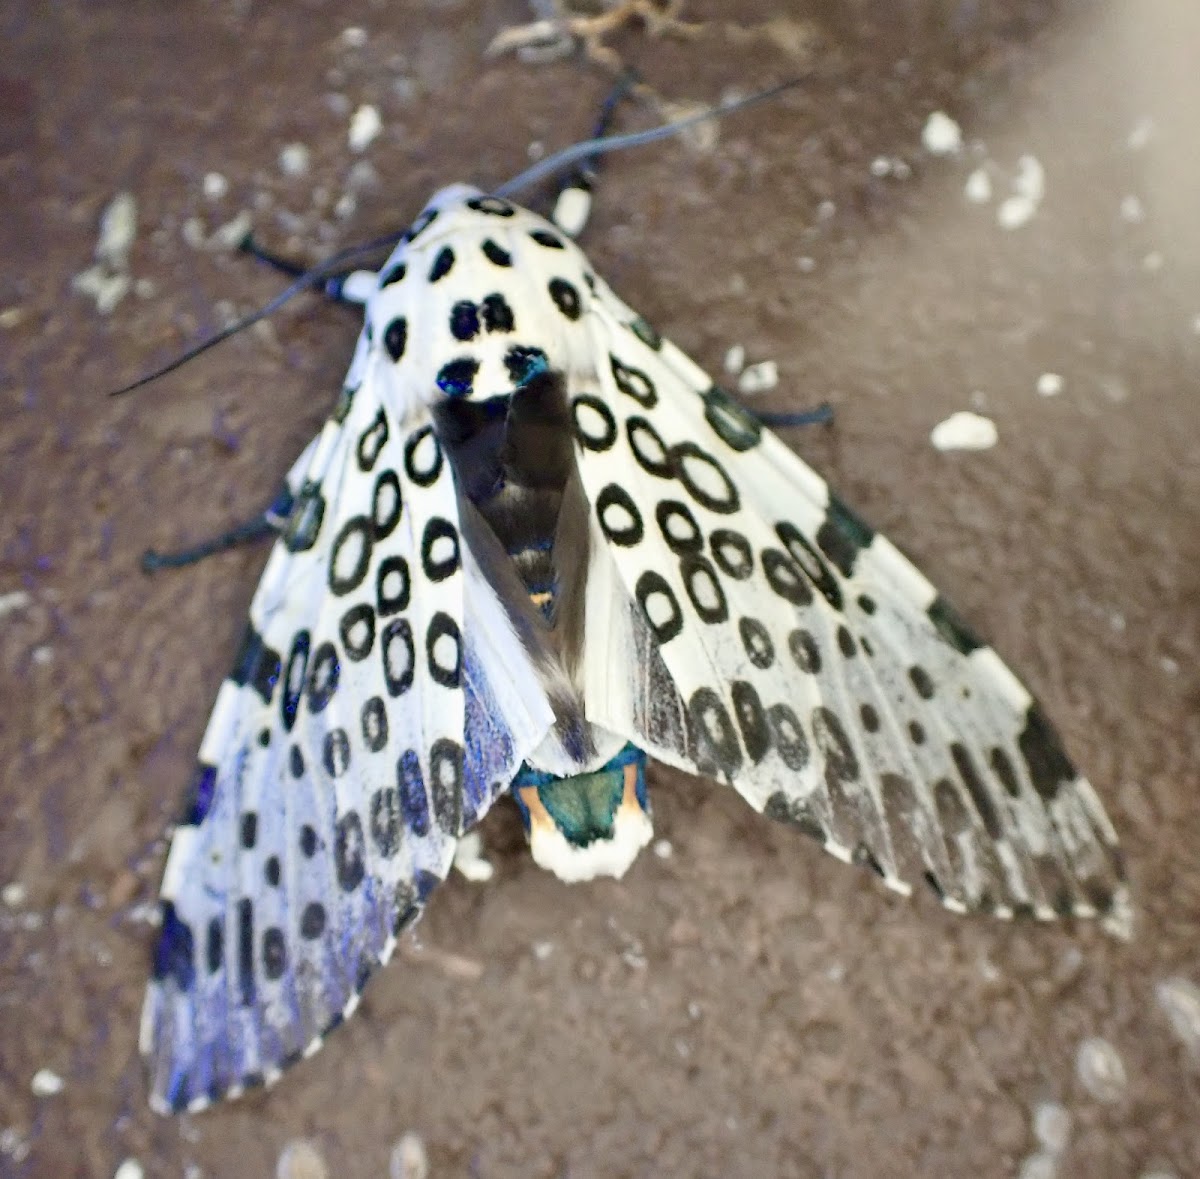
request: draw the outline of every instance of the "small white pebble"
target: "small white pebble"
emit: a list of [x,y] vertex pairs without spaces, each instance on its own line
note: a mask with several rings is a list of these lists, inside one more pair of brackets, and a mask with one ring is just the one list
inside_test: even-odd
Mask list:
[[1155,990],[1156,999],[1172,1030],[1183,1044],[1194,1062],[1200,1062],[1200,987],[1185,978],[1176,976],[1159,983]]
[[199,218],[188,218],[181,227],[181,234],[186,244],[195,249],[199,249],[203,247],[207,236],[204,224]]
[[991,448],[998,440],[997,427],[990,419],[971,412],[959,411],[935,426],[931,433],[931,441],[934,447],[940,451],[963,450],[981,450]]
[[0,892],[0,897],[7,908],[20,908],[27,900],[27,891],[25,885],[17,880],[5,885]]
[[877,178],[883,178],[888,176],[892,171],[892,161],[887,157],[881,156],[875,158],[870,165],[870,171],[871,175]]
[[296,1138],[285,1145],[279,1157],[276,1168],[276,1179],[328,1179],[329,1172],[325,1160],[314,1144],[306,1140]]
[[286,176],[293,177],[301,176],[307,172],[310,164],[311,154],[307,146],[302,143],[295,142],[287,145],[280,151],[278,162],[279,168]]
[[1081,1084],[1092,1097],[1101,1102],[1112,1103],[1121,1099],[1125,1090],[1127,1078],[1122,1060],[1114,1046],[1101,1037],[1091,1037],[1081,1042],[1076,1057],[1076,1071]]
[[49,664],[53,659],[53,649],[47,645],[42,645],[33,649],[31,653],[31,659],[35,666],[44,666]]
[[1045,175],[1043,166],[1037,158],[1029,154],[1023,154],[1018,161],[1018,173],[1012,185],[1017,195],[1024,197],[1036,206],[1040,204],[1045,194]]
[[691,1020],[696,1021],[700,1019],[703,1013],[703,1010],[699,1002],[693,1000],[688,1002],[687,1009],[688,1016]]
[[64,1080],[57,1074],[49,1069],[44,1068],[38,1070],[31,1079],[31,1090],[34,1095],[40,1097],[52,1096],[61,1093],[65,1086]]
[[136,1158],[127,1158],[119,1165],[114,1173],[113,1179],[144,1179],[145,1173],[144,1168]]
[[1138,196],[1130,194],[1122,198],[1120,205],[1120,216],[1124,221],[1134,224],[1143,222],[1145,218],[1145,211],[1142,202]]
[[554,948],[554,944],[549,941],[541,941],[533,943],[532,950],[535,960],[542,961],[546,961],[552,955]]
[[402,1135],[393,1148],[389,1163],[389,1179],[428,1179],[429,1171],[428,1155],[422,1139],[416,1132],[409,1131]]
[[1058,1168],[1058,1161],[1055,1156],[1047,1152],[1040,1151],[1026,1157],[1022,1162],[1018,1174],[1018,1179],[1055,1179]]
[[1145,255],[1141,262],[1144,270],[1150,273],[1155,273],[1161,270],[1165,261],[1163,255],[1158,251],[1151,251]]
[[804,255],[797,258],[797,267],[803,273],[812,273],[816,268],[816,261],[810,256]]
[[818,221],[827,221],[831,219],[835,216],[837,209],[836,204],[831,200],[826,199],[821,201],[817,208],[816,214]]
[[229,251],[237,249],[252,229],[253,221],[251,213],[247,210],[243,210],[215,230],[205,243],[207,248],[216,251]]
[[345,193],[337,201],[333,210],[335,217],[341,220],[348,220],[357,211],[358,203],[357,197],[352,193]]
[[894,158],[890,161],[892,175],[897,179],[904,180],[909,178],[912,174],[911,166],[905,160],[898,158]]
[[1127,146],[1132,150],[1140,150],[1146,146],[1153,137],[1156,129],[1153,119],[1148,116],[1143,116],[1131,130],[1127,138]]
[[379,183],[378,175],[373,165],[368,160],[359,160],[351,168],[346,180],[347,187],[352,190],[359,191],[374,187]]
[[931,154],[939,156],[957,153],[962,148],[962,132],[958,123],[940,110],[930,114],[923,127],[921,138],[924,148]]
[[0,310],[0,328],[7,330],[17,327],[23,321],[25,313],[23,307],[15,306]]
[[109,315],[121,301],[128,292],[132,284],[128,273],[122,272],[113,273],[109,271],[106,264],[98,264],[72,277],[71,288],[78,293],[93,298],[98,312],[102,315]]
[[742,371],[737,382],[738,391],[746,396],[771,390],[778,385],[779,376],[776,362],[769,360],[765,360],[749,366]]
[[990,984],[999,981],[1002,976],[1000,969],[988,958],[984,957],[979,960],[980,975],[984,981]]
[[992,184],[990,176],[985,167],[980,167],[972,171],[964,185],[964,194],[967,200],[976,204],[984,204],[991,200],[992,194]]
[[114,197],[101,216],[99,237],[95,252],[98,260],[116,268],[123,268],[127,265],[129,252],[136,237],[137,221],[137,207],[135,198],[128,192],[121,192]]
[[1001,228],[1011,231],[1025,226],[1035,215],[1037,208],[1037,204],[1026,196],[1020,195],[1014,195],[1005,199],[997,208],[997,222]]
[[1037,378],[1036,389],[1038,394],[1044,397],[1056,396],[1062,392],[1064,385],[1064,381],[1061,375],[1053,372],[1044,372]]
[[0,618],[10,613],[26,608],[32,601],[31,597],[26,591],[11,591],[0,595]]
[[728,349],[724,359],[724,367],[726,372],[731,375],[738,375],[745,366],[746,353],[744,347],[738,343]]
[[227,195],[229,187],[227,179],[221,174],[217,172],[209,172],[202,178],[202,190],[206,198],[216,201]]
[[1179,662],[1168,656],[1162,656],[1159,661],[1160,667],[1166,674],[1174,676],[1179,673],[1180,667]]
[[342,44],[348,48],[355,49],[360,49],[365,47],[368,41],[368,35],[365,29],[354,25],[343,30],[341,34]]
[[348,135],[349,148],[355,152],[362,152],[375,140],[382,130],[383,124],[377,108],[367,103],[358,107],[351,119]]
[[846,969],[844,965],[840,963],[833,963],[826,970],[826,976],[831,982],[838,983],[844,980],[846,973]]
[[482,840],[478,831],[472,831],[462,837],[455,848],[453,865],[467,880],[477,883],[486,882],[492,878],[495,870],[493,865],[484,857]]
[[1062,1105],[1054,1102],[1041,1102],[1035,1107],[1033,1125],[1034,1134],[1041,1146],[1049,1153],[1056,1156],[1063,1154],[1069,1143],[1072,1127],[1070,1114]]
[[673,854],[673,846],[669,840],[665,839],[659,839],[653,845],[653,852],[656,857],[662,860],[670,859]]

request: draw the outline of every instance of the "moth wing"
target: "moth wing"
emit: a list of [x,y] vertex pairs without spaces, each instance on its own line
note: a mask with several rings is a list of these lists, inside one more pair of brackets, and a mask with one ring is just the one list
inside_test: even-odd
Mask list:
[[[758,811],[804,828],[842,860],[866,863],[899,892],[923,878],[952,909],[1089,915],[1112,906],[1123,881],[1115,833],[1091,786],[1075,770],[1029,692],[899,551],[846,508],[819,476],[599,283],[591,317],[596,369],[570,376],[579,468],[592,510],[593,557],[588,624],[610,637],[586,664],[590,719],[626,734],[663,762],[730,782]],[[614,671],[614,644],[633,676]]]
[[250,610],[250,625],[234,672],[222,685],[203,743],[186,819],[174,833],[162,888],[163,924],[143,1014],[140,1046],[149,1066],[152,1104],[161,1111],[195,1108],[276,1077],[285,1066],[315,1050],[324,1035],[354,1009],[365,982],[392,953],[398,933],[417,917],[431,888],[448,874],[458,836],[480,818],[551,724],[552,715],[492,593],[459,539],[454,482],[428,421],[402,431],[370,392],[369,380],[326,427],[288,479],[295,498],[283,536],[274,546]]

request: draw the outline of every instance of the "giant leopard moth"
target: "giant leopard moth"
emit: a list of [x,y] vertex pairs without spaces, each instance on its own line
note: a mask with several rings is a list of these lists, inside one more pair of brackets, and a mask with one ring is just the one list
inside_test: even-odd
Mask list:
[[898,892],[926,882],[952,910],[1090,916],[1112,908],[1124,885],[1115,832],[1091,786],[1075,771],[1029,692],[898,550],[855,515],[808,466],[615,295],[559,226],[499,196],[455,184],[432,197],[378,273],[358,282],[365,322],[335,411],[287,475],[274,542],[233,671],[220,688],[163,877],[161,931],[139,1035],[156,1110],[197,1109],[276,1078],[354,1010],[363,988],[449,871],[458,841],[505,792],[517,800],[536,860],[567,880],[622,874],[651,835],[645,756],[731,784],[757,811],[800,827],[841,860],[866,864]]

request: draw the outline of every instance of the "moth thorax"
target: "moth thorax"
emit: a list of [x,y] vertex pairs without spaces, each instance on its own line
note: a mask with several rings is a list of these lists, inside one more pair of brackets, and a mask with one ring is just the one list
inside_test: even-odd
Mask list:
[[598,771],[563,778],[522,767],[511,788],[526,828],[534,861],[566,882],[579,882],[599,876],[621,877],[651,838],[653,832],[645,776],[645,754],[629,744]]

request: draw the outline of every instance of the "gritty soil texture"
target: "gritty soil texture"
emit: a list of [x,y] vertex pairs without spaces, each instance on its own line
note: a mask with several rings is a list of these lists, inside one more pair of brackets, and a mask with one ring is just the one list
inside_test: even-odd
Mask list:
[[[611,42],[666,99],[710,102],[803,71],[801,88],[723,124],[714,150],[673,141],[609,159],[584,243],[598,271],[657,327],[715,373],[732,343],[778,363],[782,382],[756,404],[775,410],[831,402],[835,424],[786,436],[865,516],[902,546],[1029,682],[1105,801],[1126,848],[1136,913],[1127,945],[1086,923],[1042,927],[953,917],[924,894],[907,903],[711,782],[652,769],[656,829],[674,854],[645,854],[622,881],[567,887],[532,865],[512,807],[498,806],[481,830],[497,875],[485,886],[452,877],[345,1028],[271,1090],[192,1118],[152,1115],[134,1043],[154,929],[144,919],[210,705],[235,651],[266,550],[251,546],[182,572],[143,576],[142,549],[195,541],[259,509],[331,407],[359,325],[355,313],[307,297],[157,384],[117,401],[103,395],[275,294],[280,279],[246,258],[188,243],[247,209],[263,242],[308,261],[405,223],[443,182],[496,183],[589,129],[610,79],[586,63],[483,59],[492,35],[531,16],[522,2],[8,0],[0,5],[0,170],[6,195],[0,221],[0,596],[0,671],[0,884],[18,884],[0,908],[0,1176],[107,1177],[130,1156],[151,1176],[271,1176],[286,1141],[310,1137],[339,1177],[379,1177],[402,1130],[423,1135],[435,1178],[1013,1176],[1039,1147],[1031,1127],[1038,1102],[1061,1102],[1074,1125],[1059,1176],[1200,1175],[1200,1060],[1155,999],[1165,979],[1200,981],[1200,531],[1200,256],[1195,7],[1185,3],[692,1],[688,15],[726,22],[685,40],[630,30]],[[91,264],[100,213],[120,190],[135,195],[140,223],[129,272],[150,283],[104,316],[70,282]],[[1045,165],[1046,199],[1025,228],[999,229],[995,213],[1025,152]],[[937,453],[929,430],[952,412],[975,407],[996,420],[1000,442],[982,453]],[[1103,1102],[1078,1080],[1076,1051],[1097,1035],[1119,1052],[1127,1077]],[[936,159],[921,149],[921,126],[939,108],[963,124],[965,152]],[[352,110],[377,106],[384,132],[359,156],[346,143]],[[967,174],[990,159],[996,194],[983,206],[963,198]],[[306,174],[287,177],[277,159],[295,141],[312,153]],[[34,1096],[30,1079],[46,1067],[66,1081],[57,1096]],[[1034,392],[1043,371],[1063,374],[1057,398]],[[906,161],[910,175],[879,175],[878,157]],[[655,113],[631,106],[621,126],[648,126]],[[202,192],[209,171],[229,181],[223,198]]]

